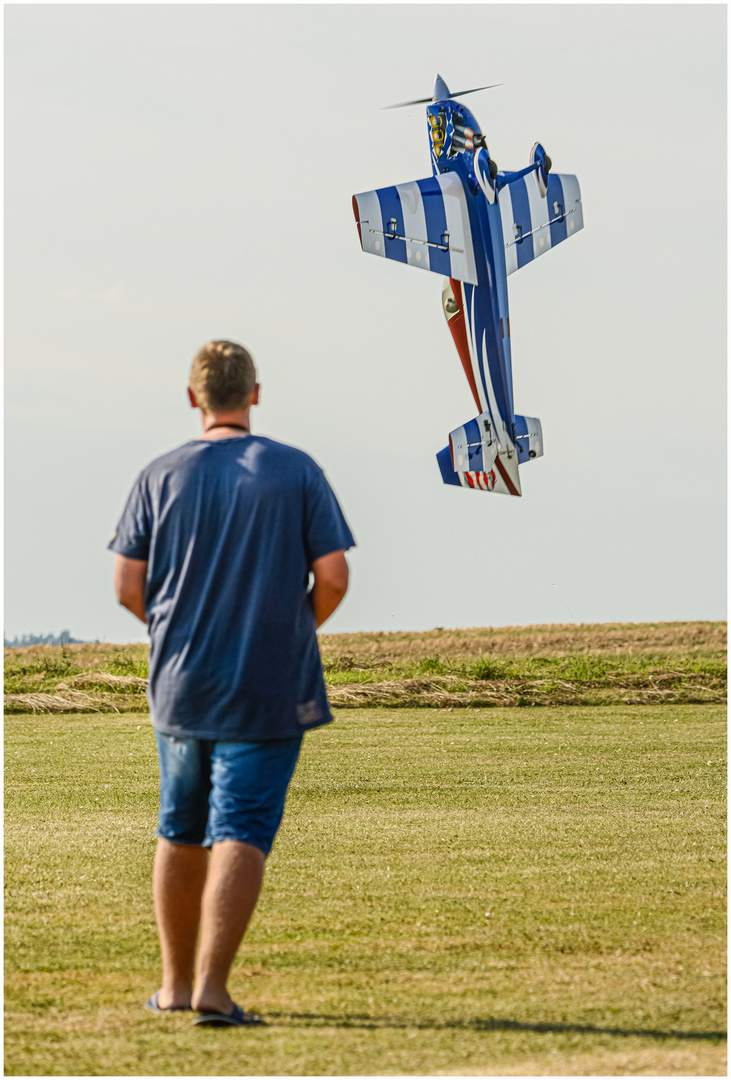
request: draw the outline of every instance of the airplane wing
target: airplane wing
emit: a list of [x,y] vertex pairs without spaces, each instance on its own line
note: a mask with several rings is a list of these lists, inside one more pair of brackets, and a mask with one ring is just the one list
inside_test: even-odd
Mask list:
[[524,176],[501,187],[498,196],[505,247],[506,268],[508,276],[584,227],[579,183],[575,175],[549,173],[547,195],[541,199],[534,175]]
[[466,197],[461,181],[455,173],[445,173],[437,176],[353,195],[353,207],[363,251],[430,271],[473,285],[478,285]]

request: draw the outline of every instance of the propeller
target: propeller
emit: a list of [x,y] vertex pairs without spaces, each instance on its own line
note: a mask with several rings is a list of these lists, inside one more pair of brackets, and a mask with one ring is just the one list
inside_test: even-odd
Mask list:
[[405,107],[453,98],[503,85],[502,83],[485,86],[452,93],[447,86],[441,76],[437,74],[435,81],[433,93],[431,97],[407,101],[383,107],[385,109],[391,109]]

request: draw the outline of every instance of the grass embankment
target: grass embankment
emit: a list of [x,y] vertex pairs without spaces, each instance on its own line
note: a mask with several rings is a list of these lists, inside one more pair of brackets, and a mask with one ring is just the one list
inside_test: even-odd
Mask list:
[[194,1030],[188,1015],[148,1016],[141,1004],[159,984],[159,959],[150,890],[157,798],[156,752],[148,720],[141,715],[10,716],[7,721],[6,771],[6,1071],[13,1075],[231,1075],[494,1074],[721,1075],[725,1073],[724,924],[724,709],[707,705],[666,708],[339,710],[336,723],[307,737],[255,920],[235,965],[231,990],[243,1005],[261,1010],[269,1026],[259,1030]]
[[[329,697],[334,706],[469,706],[723,703],[726,699],[726,623],[688,623],[565,625],[491,629],[437,630],[421,633],[322,634],[320,640]],[[87,644],[61,647],[41,646],[5,650],[6,712],[138,711],[146,708],[147,646]]]

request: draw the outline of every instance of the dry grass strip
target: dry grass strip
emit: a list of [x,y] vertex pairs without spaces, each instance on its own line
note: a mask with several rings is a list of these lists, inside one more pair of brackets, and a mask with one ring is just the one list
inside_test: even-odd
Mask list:
[[113,704],[83,692],[61,686],[58,689],[63,691],[51,694],[45,693],[9,694],[4,695],[4,706],[6,712],[56,713],[79,712],[119,711]]
[[[328,699],[332,707],[434,707],[565,706],[625,704],[631,705],[726,704],[726,687],[722,681],[699,673],[662,673],[649,683],[644,675],[609,675],[597,682],[545,679],[467,680],[463,677],[446,675],[368,683],[352,683],[340,686],[328,686]],[[147,681],[139,677],[99,675],[77,677],[69,684],[59,683],[54,693],[5,694],[5,713],[144,712],[148,706],[143,694]],[[127,693],[91,693],[75,689],[78,685],[118,687]]]
[[[4,695],[4,707],[6,713],[30,712],[59,714],[74,712],[120,712],[129,710],[144,711],[148,705],[143,696],[147,687],[147,679],[135,676],[121,676],[99,672],[91,674],[82,674],[72,678],[67,682],[58,683],[53,693],[35,692]],[[109,688],[113,693],[90,693],[78,687]]]
[[534,705],[538,706],[620,704],[726,703],[726,687],[721,681],[700,674],[679,672],[660,676],[648,687],[646,676],[616,676],[594,683],[589,681],[575,682],[553,679],[474,681],[467,683],[458,676],[439,676],[370,683],[354,683],[328,688],[328,699],[332,706],[349,707],[362,706],[419,707],[478,707]]

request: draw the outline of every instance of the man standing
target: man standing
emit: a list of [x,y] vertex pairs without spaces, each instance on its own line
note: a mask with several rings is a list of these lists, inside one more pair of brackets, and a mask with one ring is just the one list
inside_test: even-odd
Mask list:
[[150,637],[149,699],[160,764],[160,811],[153,888],[162,959],[162,986],[145,1005],[152,1012],[196,1009],[196,1024],[240,1026],[261,1021],[234,1004],[226,988],[229,970],[258,899],[266,859],[279,826],[304,732],[331,721],[315,631],[344,599],[349,577],[344,552],[355,542],[322,470],[303,451],[250,433],[249,412],[260,396],[253,361],[242,345],[214,340],[197,352],[190,372],[189,399],[201,411],[203,434],[150,463],[139,475],[109,546],[117,554],[114,582],[118,601],[147,624]]

